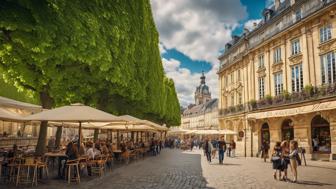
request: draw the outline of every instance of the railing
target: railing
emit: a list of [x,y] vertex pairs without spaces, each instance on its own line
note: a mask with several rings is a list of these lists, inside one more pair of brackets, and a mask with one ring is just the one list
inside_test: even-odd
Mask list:
[[14,143],[15,144],[19,146],[36,146],[38,137],[0,137],[0,148],[7,147],[12,147]]
[[298,103],[307,102],[321,99],[331,97],[336,97],[336,83],[328,85],[324,85],[316,87],[310,86],[306,86],[302,92],[293,93],[291,94],[287,92],[283,92],[281,95],[273,97],[271,96],[267,96],[263,99],[256,101],[252,100],[248,103],[240,105],[229,107],[226,109],[219,109],[219,115],[222,116],[232,115],[241,113],[249,111],[253,111],[282,106],[291,105]]

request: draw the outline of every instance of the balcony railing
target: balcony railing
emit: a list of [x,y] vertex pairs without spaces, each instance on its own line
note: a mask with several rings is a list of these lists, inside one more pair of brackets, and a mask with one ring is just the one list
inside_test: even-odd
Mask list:
[[319,87],[310,86],[306,86],[302,92],[293,93],[291,94],[287,92],[283,92],[283,94],[274,97],[270,96],[267,96],[263,99],[257,101],[253,100],[245,104],[230,107],[226,109],[219,109],[219,116],[224,116],[233,115],[249,111],[253,111],[282,106],[290,105],[298,103],[307,102],[321,99],[331,97],[336,97],[336,83],[333,84],[318,86]]

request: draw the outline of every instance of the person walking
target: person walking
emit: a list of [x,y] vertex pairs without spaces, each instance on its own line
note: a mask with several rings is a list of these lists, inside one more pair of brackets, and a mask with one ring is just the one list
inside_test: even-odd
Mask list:
[[215,159],[218,146],[218,141],[215,139],[214,138],[211,142],[213,147],[212,150],[211,155],[212,153],[212,159]]
[[190,144],[190,150],[192,151],[194,147],[194,141],[195,140],[191,139]]
[[299,156],[298,149],[298,145],[297,141],[292,140],[290,143],[290,154],[289,154],[291,170],[293,175],[293,179],[292,182],[296,183],[297,181],[297,177],[298,173],[297,172],[297,168],[298,164],[300,165],[301,160]]
[[219,160],[219,164],[223,164],[224,156],[224,154],[226,150],[226,143],[223,136],[222,138],[221,136],[221,140],[218,141],[218,148]]
[[281,144],[280,142],[276,142],[276,143],[273,149],[271,161],[272,161],[272,166],[274,170],[273,176],[276,181],[277,178],[277,171],[279,174],[279,180],[281,177],[281,154],[282,150],[281,148]]
[[281,170],[283,173],[283,175],[282,180],[284,181],[288,181],[287,171],[289,163],[290,165],[289,153],[290,151],[289,146],[289,142],[286,140],[284,140],[281,144],[281,148],[282,152],[281,153]]
[[232,156],[230,157],[234,158],[235,156],[235,154],[236,144],[234,140],[232,140],[231,145],[231,154]]
[[205,141],[205,145],[204,146],[205,148],[205,152],[207,159],[208,162],[211,163],[211,154],[213,147],[211,141],[210,142],[207,138]]
[[264,141],[262,145],[262,157],[264,160],[265,163],[266,161],[266,160],[268,157],[269,150],[269,146],[268,142]]
[[227,153],[227,157],[231,157],[231,143],[229,141]]

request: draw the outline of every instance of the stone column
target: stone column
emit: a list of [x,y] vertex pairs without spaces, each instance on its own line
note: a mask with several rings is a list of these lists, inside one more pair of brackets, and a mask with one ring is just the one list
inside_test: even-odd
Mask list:
[[330,126],[331,142],[331,155],[330,160],[336,160],[336,119],[334,119],[331,123],[330,121]]
[[307,153],[311,154],[312,151],[311,146],[311,139],[310,126],[311,116],[305,115],[298,115],[293,119],[294,137],[294,141],[295,139],[298,143],[298,146],[301,147],[305,148]]

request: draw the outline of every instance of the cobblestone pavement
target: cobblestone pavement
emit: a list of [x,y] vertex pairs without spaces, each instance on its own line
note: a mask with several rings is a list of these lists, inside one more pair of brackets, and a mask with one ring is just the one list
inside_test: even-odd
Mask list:
[[[50,179],[48,183],[40,184],[37,188],[59,189],[64,188],[101,189],[107,188],[122,189],[154,188],[163,189],[216,188],[252,188],[268,188],[306,188],[336,188],[336,171],[335,166],[328,166],[322,167],[317,165],[304,167],[299,167],[299,182],[296,184],[273,180],[271,163],[264,163],[261,159],[251,158],[229,158],[225,157],[224,165],[219,165],[217,158],[211,164],[207,163],[205,157],[201,155],[201,151],[197,150],[192,152],[186,151],[165,149],[158,157],[149,157],[142,160],[135,161],[127,165],[119,166],[111,172],[100,178],[91,179],[83,178],[81,184],[66,184],[65,181],[54,180]],[[5,188],[13,188],[10,186],[5,186]]]

